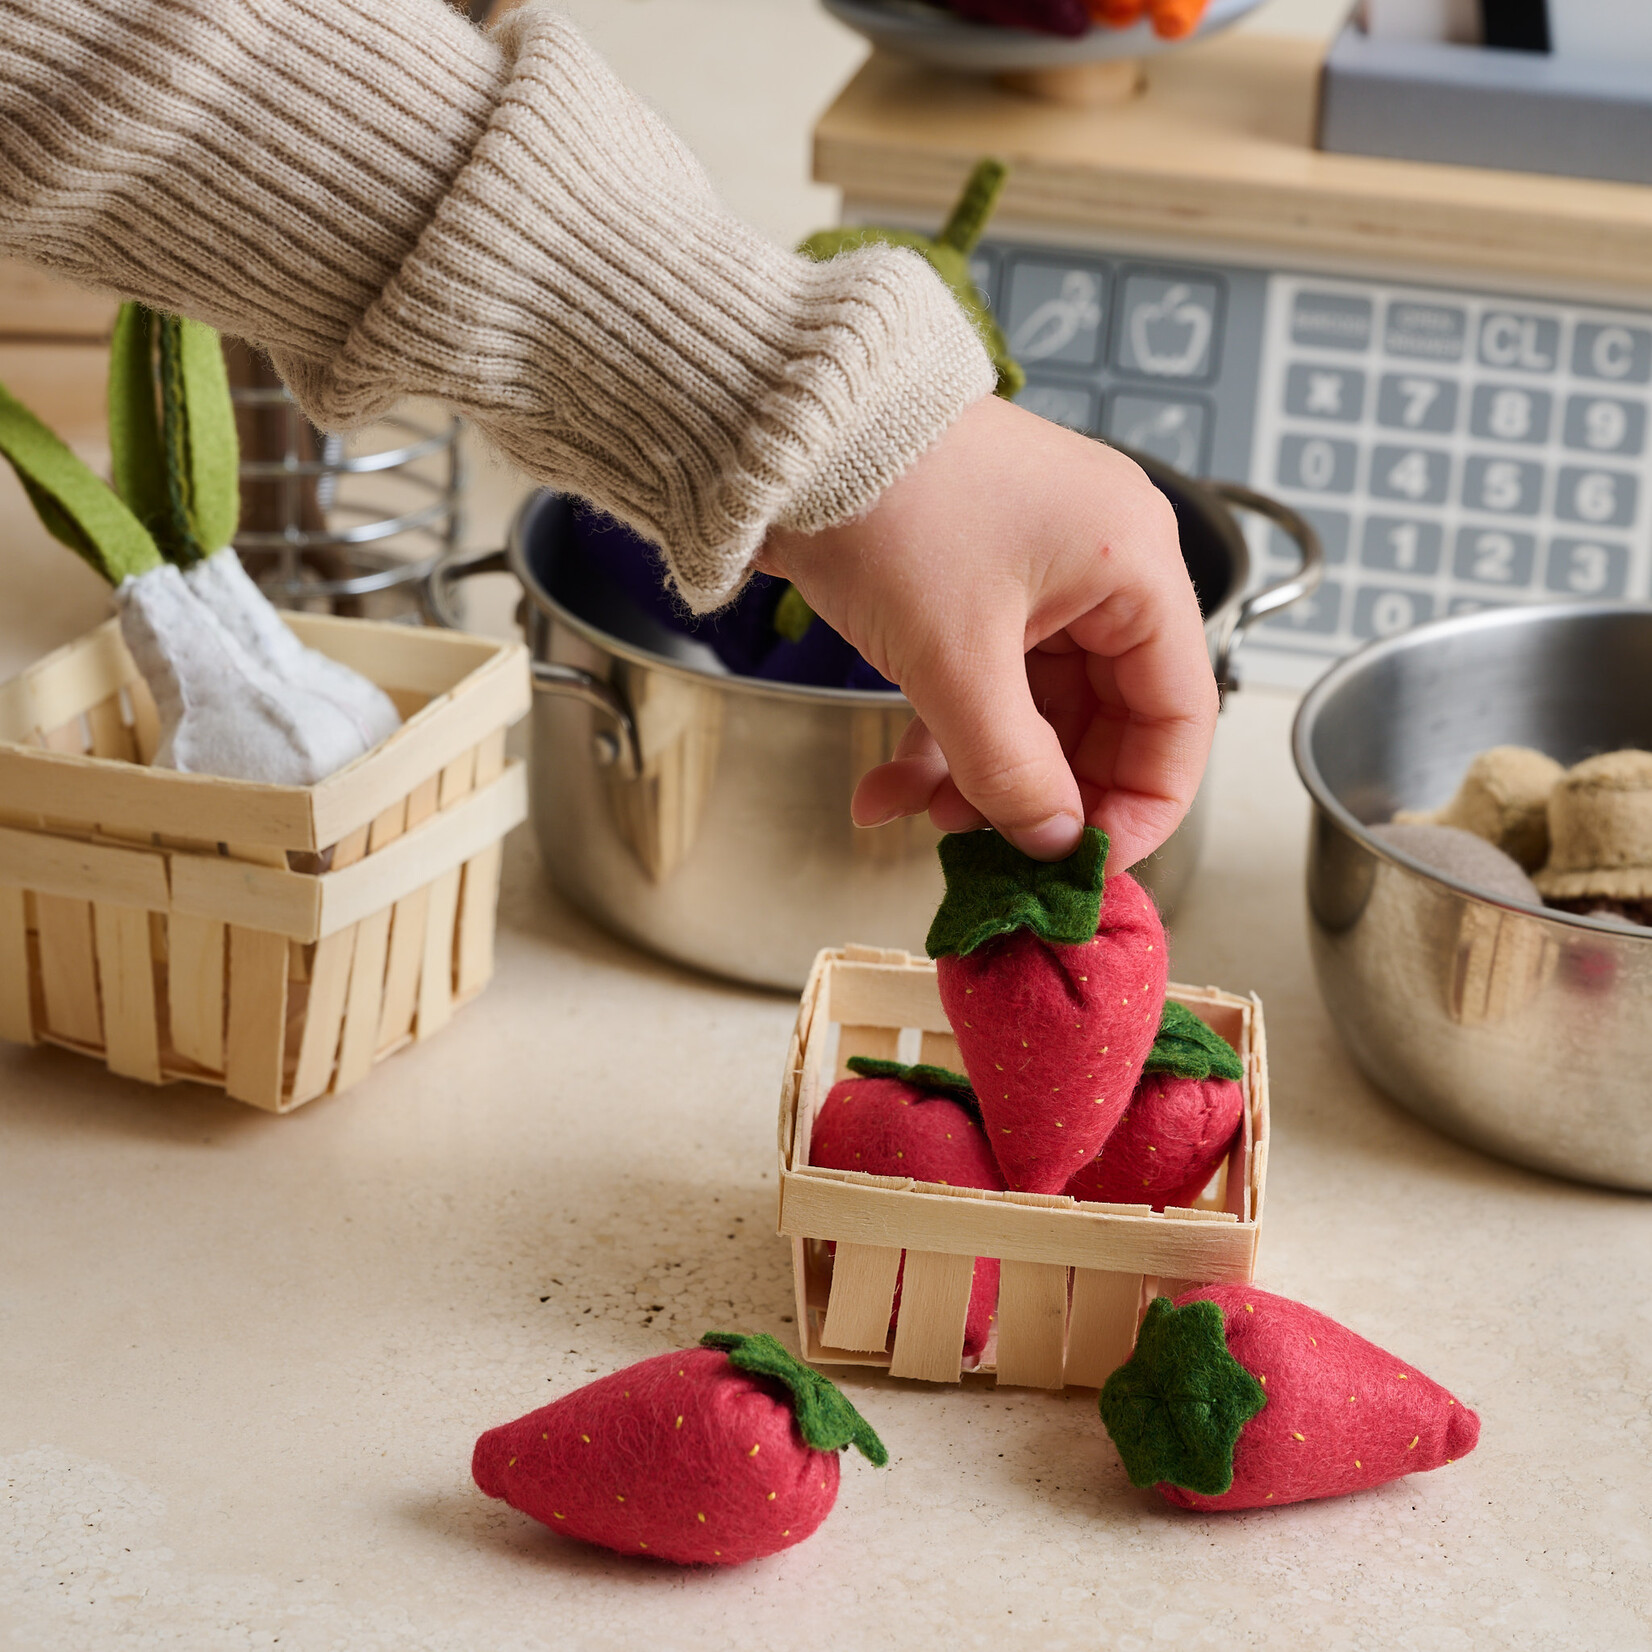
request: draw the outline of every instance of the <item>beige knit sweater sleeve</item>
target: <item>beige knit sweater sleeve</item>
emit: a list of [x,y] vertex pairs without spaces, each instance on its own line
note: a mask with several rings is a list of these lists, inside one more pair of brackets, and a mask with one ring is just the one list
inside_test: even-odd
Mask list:
[[771,525],[816,530],[860,513],[994,381],[987,355],[941,283],[914,253],[876,247],[817,266],[767,242],[721,207],[700,168],[659,119],[623,88],[565,18],[531,3],[486,37],[437,0],[0,0],[0,251],[199,319],[265,347],[314,420],[327,429],[360,425],[406,394],[438,396],[468,415],[530,476],[585,496],[662,544],[685,598],[703,609],[731,594]]

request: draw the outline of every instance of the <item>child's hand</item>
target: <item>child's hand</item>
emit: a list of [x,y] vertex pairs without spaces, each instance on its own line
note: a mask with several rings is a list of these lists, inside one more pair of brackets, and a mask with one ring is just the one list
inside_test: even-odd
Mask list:
[[1216,723],[1217,697],[1194,591],[1183,565],[1172,508],[1136,465],[1116,452],[993,396],[974,404],[864,518],[812,535],[771,533],[758,566],[794,581],[809,604],[905,692],[919,714],[893,759],[864,775],[853,800],[854,818],[864,826],[927,809],[942,831],[992,824],[1029,853],[1048,860],[1071,852],[1084,822],[1104,827],[1114,841],[1109,864],[1121,870],[1158,848],[1181,820],[1199,783]]

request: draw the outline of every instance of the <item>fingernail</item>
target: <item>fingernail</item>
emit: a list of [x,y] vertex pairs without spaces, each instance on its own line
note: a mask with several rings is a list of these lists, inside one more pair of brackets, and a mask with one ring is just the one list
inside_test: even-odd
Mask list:
[[1077,848],[1082,832],[1082,821],[1071,813],[1059,813],[1032,827],[1018,830],[1008,834],[1017,847],[1034,859],[1051,860],[1064,858]]
[[863,829],[871,829],[885,825],[901,817],[899,810],[891,810],[873,818],[862,818],[852,815],[852,823],[857,827]]

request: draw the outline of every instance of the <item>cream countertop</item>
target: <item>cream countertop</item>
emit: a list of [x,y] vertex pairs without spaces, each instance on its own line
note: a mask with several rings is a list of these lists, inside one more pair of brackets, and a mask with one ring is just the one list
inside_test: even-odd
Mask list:
[[[61,1052],[0,1046],[0,1460],[0,1629],[17,1648],[513,1652],[527,1648],[904,1647],[1440,1649],[1652,1647],[1652,1256],[1645,1199],[1546,1180],[1460,1150],[1384,1102],[1350,1070],[1321,1009],[1308,966],[1300,890],[1307,807],[1286,755],[1290,699],[1251,690],[1231,700],[1211,778],[1214,808],[1207,862],[1173,930],[1173,974],[1263,994],[1270,1020],[1275,1134],[1259,1282],[1315,1304],[1421,1366],[1482,1412],[1482,1446],[1455,1467],[1351,1499],[1228,1518],[1191,1517],[1129,1487],[1086,1394],[938,1390],[851,1375],[845,1384],[893,1450],[889,1471],[848,1463],[838,1509],[817,1537],[790,1553],[730,1574],[685,1574],[566,1545],[469,1485],[474,1435],[592,1377],[723,1325],[793,1335],[788,1246],[774,1236],[774,1110],[792,1003],[701,979],[625,949],[575,917],[543,884],[528,832],[509,843],[496,983],[430,1046],[390,1061],[351,1094],[276,1120],[184,1086],[154,1093]],[[661,62],[694,59],[693,17],[751,22],[750,52],[811,62],[813,104],[759,107],[769,128],[798,127],[844,75],[856,49],[795,3],[766,10],[735,0],[576,6],[628,76],[643,82],[718,167],[735,161],[735,124],[705,102],[674,104]],[[0,675],[79,632],[103,611],[99,586],[34,532],[7,477],[0,486]],[[821,216],[822,203],[783,182],[803,152],[749,143],[741,207],[788,235]],[[492,532],[516,490],[496,473],[478,488],[479,539]]]

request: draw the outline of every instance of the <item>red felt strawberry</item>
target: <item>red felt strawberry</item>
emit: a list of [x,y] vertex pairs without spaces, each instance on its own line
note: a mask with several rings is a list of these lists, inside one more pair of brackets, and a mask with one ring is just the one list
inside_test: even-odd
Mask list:
[[926,940],[929,954],[937,959],[939,992],[981,1107],[988,1139],[1010,1189],[1059,1193],[1078,1169],[1093,1160],[1128,1105],[1157,1031],[1166,990],[1166,951],[1162,926],[1148,894],[1127,874],[1104,878],[1107,837],[1090,827],[1074,855],[1055,863],[1035,862],[990,830],[948,835],[939,844],[947,890]]
[[1156,1208],[1188,1204],[1202,1192],[1228,1151],[1244,1114],[1243,1065],[1230,1045],[1185,1006],[1168,1000],[1141,1079],[1123,1116],[1095,1159],[1074,1175],[1064,1190],[1070,1197],[1093,1202],[1149,1203]]
[[[966,1077],[933,1065],[910,1066],[873,1058],[851,1057],[848,1064],[855,1076],[833,1086],[822,1104],[810,1137],[809,1162],[824,1168],[854,1170],[956,1186],[1002,1189],[1004,1183],[979,1124],[975,1097]],[[976,1258],[963,1349],[965,1364],[976,1364],[987,1343],[996,1307],[1000,1269],[996,1258]],[[901,1279],[898,1275],[890,1324],[897,1322],[901,1297]]]
[[880,1440],[836,1387],[787,1353],[772,1336],[711,1332],[696,1349],[656,1356],[597,1381],[478,1438],[471,1468],[479,1488],[563,1533],[622,1553],[644,1555],[680,1564],[736,1564],[780,1551],[809,1537],[834,1506],[839,1480],[838,1452],[851,1443],[879,1467],[888,1461]]
[[1132,1358],[1109,1377],[1099,1397],[1102,1416],[1134,1486],[1156,1485],[1168,1501],[1204,1511],[1249,1508],[1355,1492],[1413,1472],[1437,1468],[1473,1450],[1479,1436],[1479,1418],[1425,1375],[1313,1309],[1247,1285],[1213,1285],[1150,1304]]

